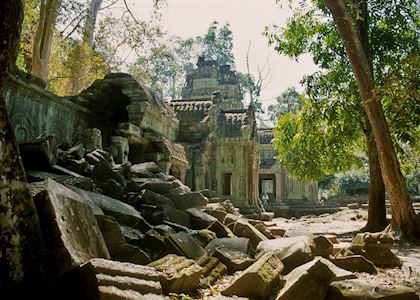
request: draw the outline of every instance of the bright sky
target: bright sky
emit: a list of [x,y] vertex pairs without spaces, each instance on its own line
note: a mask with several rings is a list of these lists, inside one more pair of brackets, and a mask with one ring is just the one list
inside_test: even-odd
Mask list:
[[[284,24],[291,13],[287,8],[282,8],[273,0],[167,0],[167,5],[162,9],[163,16],[162,20],[163,29],[171,33],[185,38],[204,35],[214,19],[220,24],[229,23],[233,32],[235,61],[237,70],[246,72],[246,53],[250,40],[251,44],[250,63],[251,73],[257,74],[257,64],[262,68],[268,56],[271,69],[271,79],[268,85],[262,93],[261,98],[264,108],[275,102],[275,97],[287,88],[294,86],[301,90],[299,82],[305,74],[311,74],[317,70],[310,57],[302,57],[298,63],[278,54],[268,46],[268,40],[262,34],[266,25],[276,24],[280,25]],[[136,3],[133,10],[140,14],[145,9],[144,4],[132,1],[132,3]]]

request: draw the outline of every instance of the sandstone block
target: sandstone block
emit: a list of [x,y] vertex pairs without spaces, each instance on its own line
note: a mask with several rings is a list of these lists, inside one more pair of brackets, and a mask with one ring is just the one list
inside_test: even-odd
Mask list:
[[49,261],[52,271],[57,275],[61,274],[88,261],[91,258],[98,257],[109,258],[110,256],[101,232],[90,207],[83,203],[79,195],[64,186],[59,184],[49,178],[41,185],[37,187],[37,191],[34,196],[34,200],[39,217],[47,250],[51,258]]
[[343,269],[354,272],[363,272],[371,274],[376,274],[379,272],[378,271],[374,264],[361,255],[356,255],[352,256],[344,257],[332,259],[329,260],[337,266]]
[[312,245],[312,238],[305,236],[298,236],[296,237],[289,237],[270,240],[267,240],[260,243],[257,248],[257,256],[260,256],[266,253],[270,252],[274,252],[284,265],[283,274],[288,274],[291,270],[312,260],[313,257],[311,245]]
[[326,263],[324,259],[316,259],[301,266],[296,268],[287,275],[285,277],[286,283],[275,300],[295,300],[300,299],[323,300],[328,292],[329,286],[334,278],[334,274]]
[[250,240],[247,238],[234,237],[230,238],[217,238],[212,240],[204,249],[210,253],[214,252],[217,248],[225,248],[230,250],[237,251],[241,252],[245,254],[249,253],[251,248]]
[[377,282],[371,282],[360,279],[351,279],[353,280],[338,281],[332,283],[325,300],[352,300],[363,299],[370,300],[368,299],[395,300],[418,300],[419,298],[413,289],[402,286],[388,286],[382,285]]
[[252,246],[255,250],[260,242],[268,240],[266,236],[265,236],[253,226],[249,223],[243,220],[238,220],[235,224],[234,229],[233,227],[233,232],[236,236],[249,238]]
[[204,269],[193,260],[180,256],[170,254],[160,259],[149,264],[148,266],[152,267],[164,275],[164,280],[161,281],[163,291],[165,294],[172,293],[187,293],[197,288],[199,281]]
[[276,257],[274,253],[266,253],[252,265],[245,270],[226,287],[221,293],[226,296],[232,296],[234,295],[259,299],[268,299],[272,291],[272,288],[278,284],[280,280],[280,276],[283,266],[280,260]]
[[220,262],[226,265],[229,274],[232,274],[238,271],[242,271],[249,267],[249,266],[253,264],[254,260],[249,257],[250,256],[240,251],[236,251],[224,248],[217,248],[212,255],[217,258],[218,258]]

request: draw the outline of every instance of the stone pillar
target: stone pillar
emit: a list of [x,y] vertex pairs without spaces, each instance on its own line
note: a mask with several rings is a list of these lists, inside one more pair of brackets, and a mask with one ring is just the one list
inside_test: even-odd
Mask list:
[[91,152],[96,149],[102,149],[102,139],[101,132],[99,129],[95,128],[89,128],[85,130],[84,130],[82,134],[82,142],[87,154],[88,153]]
[[118,136],[111,136],[110,140],[111,142],[111,146],[109,147],[109,151],[113,157],[115,162],[118,164],[125,164],[128,162],[128,158],[129,150],[128,140],[126,137]]

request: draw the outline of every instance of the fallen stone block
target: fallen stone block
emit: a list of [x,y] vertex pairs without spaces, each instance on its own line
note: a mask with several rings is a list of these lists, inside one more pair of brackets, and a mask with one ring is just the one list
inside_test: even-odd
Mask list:
[[172,253],[177,254],[181,256],[184,256],[191,259],[198,260],[207,255],[206,251],[202,248],[200,244],[196,241],[192,235],[185,232],[177,232],[179,233],[172,234],[167,237],[164,242],[164,249],[165,253]]
[[377,282],[370,282],[363,279],[353,279],[349,280],[339,281],[332,283],[324,300],[354,300],[363,299],[370,300],[368,299],[395,300],[418,300],[419,298],[416,294],[414,289],[403,286],[388,286],[382,285]]
[[157,164],[153,162],[144,162],[146,163],[141,163],[135,164],[131,166],[130,170],[132,177],[140,177],[138,178],[147,177],[153,177],[153,175],[158,173],[162,171],[161,170]]
[[249,223],[243,220],[238,220],[235,224],[233,230],[232,230],[235,235],[239,237],[245,237],[250,239],[251,245],[255,250],[260,242],[268,240],[266,236],[265,236],[253,226]]
[[205,212],[210,215],[216,218],[222,223],[224,224],[224,221],[226,217],[227,213],[225,211],[210,209],[204,209],[204,213]]
[[210,198],[216,198],[218,195],[216,191],[211,190],[207,189],[202,189],[204,190],[200,190],[200,194],[201,192],[205,197]]
[[224,248],[218,248],[214,251],[213,256],[219,259],[220,262],[226,265],[229,274],[232,274],[238,271],[242,271],[249,267],[249,266],[253,264],[254,260],[245,253]]
[[357,255],[361,255],[378,267],[393,268],[402,266],[402,262],[389,248],[372,246],[357,246],[353,245],[349,247],[342,249],[336,256],[336,258],[352,256]]
[[128,262],[139,264],[147,264],[151,262],[150,258],[144,251],[140,249],[136,246],[128,244],[126,242],[120,226],[117,221],[113,217],[109,216],[96,216],[97,220],[112,259],[117,261]]
[[321,256],[325,258],[329,258],[329,257],[333,252],[333,244],[326,237],[322,236],[315,236],[313,239],[313,245],[314,243],[313,250],[313,256]]
[[141,192],[141,194],[142,204],[157,205],[161,205],[174,206],[174,204],[171,200],[164,196],[160,194],[156,193],[151,190],[145,190]]
[[320,258],[322,259],[316,259],[301,266],[296,268],[283,278],[285,279],[285,284],[280,291],[276,299],[277,300],[295,300],[300,299],[323,300],[325,297],[328,291],[330,283],[334,280],[334,274],[325,262],[327,260]]
[[153,206],[143,207],[142,214],[146,220],[154,225],[162,224],[165,221],[178,224],[190,228],[190,215],[184,211],[175,208],[167,205],[162,206]]
[[127,184],[127,190],[130,192],[140,192],[145,189],[147,190],[151,190],[156,193],[162,194],[163,195],[169,193],[169,191],[177,186],[175,182],[169,182],[159,178],[138,178],[134,177],[129,180]]
[[191,219],[191,228],[194,229],[198,229],[198,230],[207,228],[217,221],[218,221],[217,218],[216,218],[197,208],[191,208],[186,210],[190,215]]
[[177,194],[166,194],[165,196],[172,200],[175,205],[176,208],[185,210],[191,208],[196,208],[203,207],[208,203],[208,199],[205,197],[199,192],[189,192],[191,193]]
[[144,232],[152,228],[152,227],[140,214],[135,208],[127,204],[120,201],[101,194],[85,191],[81,189],[71,186],[68,187],[79,194],[85,203],[86,203],[94,209],[100,208],[105,214],[113,216],[120,224],[126,225]]
[[284,266],[283,274],[288,274],[291,270],[312,260],[313,256],[311,247],[313,242],[311,238],[307,236],[298,236],[296,237],[289,237],[270,240],[263,241],[258,245],[257,250],[257,257],[258,257],[266,253],[272,252],[276,253],[276,255],[282,262]]
[[201,229],[203,230],[194,231],[192,232],[192,236],[196,239],[201,246],[204,247],[210,243],[210,241],[216,238],[216,234],[212,231],[208,229]]
[[216,233],[216,235],[218,238],[235,237],[235,236],[231,230],[226,226],[221,223],[220,221],[216,220],[215,222],[208,227],[208,229]]
[[280,283],[280,276],[283,266],[280,260],[276,257],[274,253],[267,253],[260,258],[252,265],[245,270],[226,287],[220,294],[227,296],[232,296],[234,295],[259,299],[268,299],[274,287]]
[[206,252],[212,253],[218,248],[225,248],[230,250],[237,251],[247,254],[250,252],[251,248],[250,240],[247,238],[235,237],[231,237],[233,238],[217,238],[212,240],[205,248]]
[[286,231],[286,230],[280,227],[276,226],[271,226],[266,229],[273,235],[276,236],[283,237]]
[[269,239],[273,239],[275,238],[273,234],[271,233],[263,223],[260,223],[253,226],[265,236]]
[[[162,294],[162,289],[160,281],[165,281],[165,276],[153,268],[127,263],[123,263],[102,259],[93,259],[85,264],[65,274],[59,279],[59,283],[57,289],[61,299],[101,300],[102,299],[155,299],[146,296],[158,295]],[[163,299],[158,297],[157,299]]]
[[200,261],[199,264],[203,269],[202,277],[200,281],[200,287],[209,287],[215,282],[219,279],[223,277],[227,272],[227,267],[216,258],[214,257],[206,257],[206,258]]
[[376,274],[379,272],[378,271],[374,264],[361,255],[356,255],[352,256],[338,258],[330,259],[330,261],[340,268],[353,272],[363,272],[371,274]]
[[49,263],[51,270],[54,274],[59,275],[88,261],[90,259],[96,257],[111,258],[97,222],[90,207],[84,204],[80,196],[64,186],[50,179],[48,179],[37,186],[36,192],[34,192],[34,200],[42,229],[45,242],[50,258]]
[[132,228],[128,226],[122,225],[120,225],[120,228],[126,242],[133,245],[138,246],[144,237],[144,235],[140,230]]
[[45,170],[51,170],[57,161],[58,155],[57,156],[58,144],[56,136],[45,136],[32,141],[23,142],[19,144],[19,150],[22,161],[26,169]]
[[[99,289],[100,296],[99,300],[165,300],[166,298],[160,295],[149,294],[143,295],[139,293],[132,290],[122,290],[112,286],[100,286]],[[86,300],[90,299],[94,299],[92,298],[87,298]]]
[[193,260],[180,256],[170,254],[160,259],[149,264],[149,266],[160,272],[164,275],[164,280],[161,279],[162,287],[164,294],[173,293],[187,293],[197,288],[199,281],[204,269]]

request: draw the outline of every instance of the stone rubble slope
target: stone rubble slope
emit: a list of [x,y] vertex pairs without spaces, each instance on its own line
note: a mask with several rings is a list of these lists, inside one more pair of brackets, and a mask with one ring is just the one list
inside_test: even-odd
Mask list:
[[[76,146],[48,160],[59,163],[42,168],[35,167],[27,172],[41,224],[46,253],[48,257],[48,275],[57,297],[65,299],[107,299],[111,300],[152,299],[168,299],[177,295],[188,294],[195,298],[205,298],[203,290],[213,290],[207,299],[387,299],[417,299],[413,291],[406,288],[389,291],[389,287],[381,286],[369,291],[345,292],[348,287],[354,290],[358,286],[356,276],[358,272],[377,273],[379,268],[401,266],[401,262],[391,251],[392,239],[383,234],[359,234],[348,248],[337,249],[336,237],[315,235],[283,229],[267,221],[246,218],[228,201],[220,200],[215,192],[209,190],[193,191],[173,176],[163,173],[155,162],[116,165],[108,152],[100,149],[93,149],[88,153]],[[361,292],[364,298],[357,298]]]

